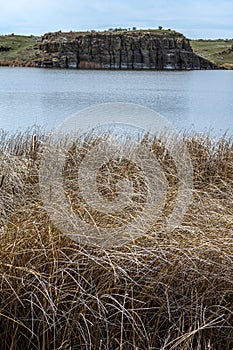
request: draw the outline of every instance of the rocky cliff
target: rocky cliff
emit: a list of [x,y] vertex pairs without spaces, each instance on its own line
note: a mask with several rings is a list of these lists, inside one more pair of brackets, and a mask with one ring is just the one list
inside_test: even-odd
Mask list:
[[93,32],[77,33],[73,32],[67,33],[58,32],[45,34],[39,46],[41,54],[34,63],[35,66],[44,67],[70,68],[119,69],[149,69],[153,70],[158,69],[216,69],[219,67],[194,53],[190,45],[189,40],[179,33],[171,31],[147,31],[113,32]]

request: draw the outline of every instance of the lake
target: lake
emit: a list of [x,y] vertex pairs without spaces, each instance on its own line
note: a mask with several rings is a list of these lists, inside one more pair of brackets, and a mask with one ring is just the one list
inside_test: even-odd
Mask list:
[[11,130],[22,129],[36,124],[51,129],[56,127],[67,117],[86,107],[96,104],[107,102],[125,102],[136,103],[150,108],[160,113],[170,121],[179,130],[183,130],[203,132],[211,132],[219,135],[228,129],[231,134],[233,130],[233,71],[128,71],[54,70],[44,69],[0,67],[0,128]]

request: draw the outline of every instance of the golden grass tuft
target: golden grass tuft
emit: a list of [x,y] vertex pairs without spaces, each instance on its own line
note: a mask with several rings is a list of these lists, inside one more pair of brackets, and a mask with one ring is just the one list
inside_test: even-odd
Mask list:
[[[1,170],[0,175],[0,208],[1,212],[0,271],[0,339],[1,349],[22,350],[30,349],[51,350],[87,349],[92,350],[137,350],[160,349],[231,350],[233,346],[233,152],[232,138],[225,136],[214,142],[210,137],[184,136],[191,158],[194,171],[193,200],[180,226],[172,232],[165,232],[163,222],[157,222],[151,230],[136,240],[121,247],[106,249],[82,245],[63,236],[50,220],[42,204],[38,182],[38,171],[41,154],[41,143],[48,137],[38,130],[12,135],[1,132],[0,141]],[[164,155],[158,142],[154,139],[153,150],[163,164],[170,186],[169,200],[173,201],[172,191],[176,192],[175,170],[171,158]],[[79,144],[76,151],[71,151],[71,159],[76,160],[96,141],[94,136],[86,140],[87,145]],[[74,185],[74,174],[71,170],[66,187],[71,194],[79,189]],[[106,196],[105,189],[102,185],[101,190]],[[78,165],[72,161],[68,164]],[[104,179],[104,171],[100,183]]]

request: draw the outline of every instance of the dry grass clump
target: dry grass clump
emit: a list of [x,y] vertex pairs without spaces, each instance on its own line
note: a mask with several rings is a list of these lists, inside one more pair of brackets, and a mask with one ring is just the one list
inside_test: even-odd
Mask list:
[[[12,136],[1,133],[0,151],[2,163],[0,177],[0,202],[2,234],[0,244],[1,264],[0,295],[0,339],[1,349],[30,350],[106,349],[137,350],[160,349],[231,350],[233,346],[233,207],[233,140],[225,136],[217,141],[196,136],[184,137],[192,160],[194,172],[193,200],[180,226],[172,232],[166,232],[162,219],[140,238],[121,247],[106,249],[82,245],[62,235],[49,218],[42,204],[38,182],[38,171],[41,153],[40,143],[47,137],[37,130],[37,138],[29,132]],[[76,213],[80,215],[81,207],[74,204],[74,194],[80,190],[75,182],[75,168],[86,152],[94,143],[102,141],[93,136],[70,150],[64,173],[68,176],[64,185]],[[151,148],[163,165],[169,184],[168,200],[172,202],[177,191],[177,177],[171,157],[163,151],[158,141],[154,140]],[[111,199],[114,194],[105,184],[106,175],[104,167],[99,179],[101,194]],[[113,188],[116,180],[123,176],[122,168],[127,167],[127,161],[109,165],[116,172],[112,179]],[[143,196],[147,194],[140,177],[135,189],[143,188]],[[169,204],[163,214],[170,210]]]

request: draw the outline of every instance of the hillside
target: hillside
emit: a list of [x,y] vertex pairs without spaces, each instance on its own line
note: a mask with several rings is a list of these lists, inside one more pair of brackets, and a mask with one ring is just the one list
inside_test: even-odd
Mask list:
[[195,52],[199,55],[209,60],[222,67],[229,69],[233,69],[233,39],[231,40],[194,40],[190,41],[191,46],[194,51]]
[[12,34],[10,35],[4,35],[0,36],[0,65],[5,66],[31,66],[34,59],[40,54],[38,50],[38,43],[41,39],[40,37],[30,36],[25,36]]
[[75,32],[61,33],[63,32],[48,33],[41,37],[12,35],[0,36],[0,65],[13,66],[22,66],[43,67],[93,69],[214,69],[218,68],[215,64],[200,56],[194,53],[189,40],[180,33],[170,30],[156,29],[150,29],[146,30],[111,30],[100,32]]

